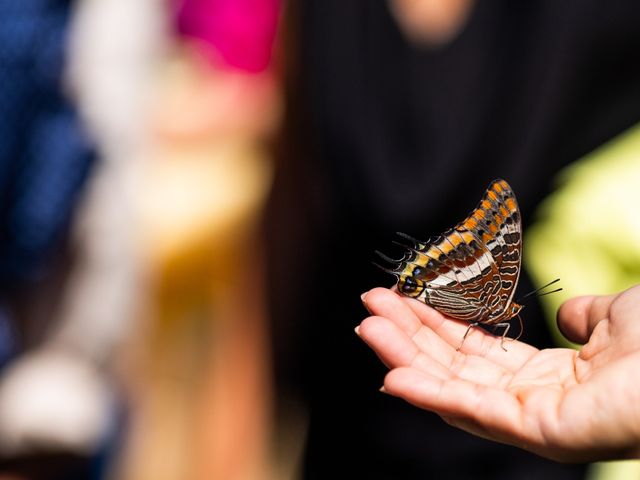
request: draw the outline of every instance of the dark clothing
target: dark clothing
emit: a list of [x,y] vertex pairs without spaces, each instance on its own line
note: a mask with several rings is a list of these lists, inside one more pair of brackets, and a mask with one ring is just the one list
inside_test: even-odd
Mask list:
[[[449,426],[436,416],[379,393],[386,369],[352,331],[367,314],[360,304],[360,294],[376,286],[392,286],[394,279],[371,265],[375,248],[393,254],[390,241],[397,230],[425,239],[459,222],[478,202],[491,180],[504,177],[516,192],[526,230],[536,206],[553,187],[552,178],[558,170],[640,120],[640,6],[631,0],[614,4],[591,1],[478,1],[460,35],[442,48],[418,47],[407,42],[383,1],[308,0],[300,2],[293,16],[298,50],[290,76],[285,145],[270,210],[271,279],[278,380],[283,388],[293,388],[309,404],[310,426],[305,461],[305,478],[383,478],[394,479],[459,478],[582,478],[584,467],[555,464],[519,450],[478,439]],[[539,306],[533,301],[522,313],[526,328],[522,339],[542,348],[552,344]],[[519,294],[532,289],[525,272],[520,281]]]

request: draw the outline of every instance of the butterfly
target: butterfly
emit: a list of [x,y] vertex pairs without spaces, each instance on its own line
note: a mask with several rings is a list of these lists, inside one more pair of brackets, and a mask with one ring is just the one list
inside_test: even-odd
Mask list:
[[419,300],[450,317],[470,322],[458,348],[460,349],[471,329],[481,324],[504,328],[500,344],[505,351],[503,343],[510,326],[507,321],[518,315],[524,306],[514,301],[514,295],[521,271],[522,239],[521,216],[514,192],[506,181],[497,179],[490,184],[477,207],[460,223],[436,237],[423,242],[401,233],[397,233],[409,244],[394,242],[405,248],[406,252],[402,259],[394,260],[376,251],[384,260],[393,264],[393,269],[381,268],[397,277],[397,288],[399,293]]

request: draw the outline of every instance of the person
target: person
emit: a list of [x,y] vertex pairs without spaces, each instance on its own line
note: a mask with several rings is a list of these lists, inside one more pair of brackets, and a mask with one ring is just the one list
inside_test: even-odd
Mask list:
[[[341,0],[291,1],[285,19],[285,85],[286,107],[281,147],[266,224],[267,281],[277,402],[284,418],[292,401],[307,415],[300,476],[306,480],[340,477],[394,479],[452,478],[458,479],[541,478],[583,479],[585,466],[559,464],[512,447],[478,439],[443,424],[438,417],[376,392],[384,371],[374,355],[352,332],[363,312],[359,294],[391,279],[372,265],[376,249],[394,257],[391,242],[397,230],[422,240],[443,231],[467,215],[491,180],[502,177],[515,189],[526,232],[537,207],[552,189],[551,179],[564,167],[640,120],[639,69],[631,68],[640,46],[638,3],[628,0],[612,9],[594,0],[588,2],[526,1],[471,2],[451,35],[427,36],[427,30],[405,6],[430,3],[425,1],[345,2]],[[527,307],[528,325],[522,340],[541,349],[554,344],[537,301]],[[526,268],[519,279],[522,292],[533,288]],[[253,273],[253,251],[237,268]],[[248,294],[255,295],[254,285],[248,285]]]
[[456,350],[467,327],[467,323],[448,318],[427,305],[383,288],[376,288],[363,295],[363,302],[372,315],[364,320],[355,330],[391,370],[385,377],[382,391],[437,414],[449,424],[483,438],[515,446],[556,461],[575,462],[640,458],[640,384],[635,378],[640,360],[640,284],[615,295],[574,297],[563,304],[558,313],[558,324],[561,331],[569,340],[584,344],[579,351],[567,348],[538,349],[519,341],[508,342],[505,352],[501,347],[500,338],[477,328],[472,330],[460,350]]

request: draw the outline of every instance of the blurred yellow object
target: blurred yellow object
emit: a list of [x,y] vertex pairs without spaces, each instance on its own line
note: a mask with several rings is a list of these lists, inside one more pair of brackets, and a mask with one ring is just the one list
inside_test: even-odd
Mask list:
[[261,142],[269,129],[268,121],[277,121],[277,92],[265,90],[265,77],[254,76],[256,90],[251,90],[252,78],[240,78],[237,73],[211,72],[187,56],[169,64],[160,82],[150,126],[151,141],[137,167],[136,212],[139,249],[147,276],[146,308],[141,312],[142,324],[130,348],[125,374],[132,394],[132,429],[118,478],[141,480],[210,479],[259,479],[268,477],[267,452],[271,399],[269,358],[263,292],[263,260],[257,236],[261,211],[272,181],[273,165]]
[[[540,207],[536,223],[526,232],[524,256],[528,268],[536,282],[541,285],[560,276],[563,289],[561,293],[542,297],[543,304],[549,317],[555,319],[555,313],[562,302],[571,297],[588,294],[608,294],[618,292],[640,282],[640,216],[637,209],[640,201],[640,127],[635,127],[566,169],[560,174],[558,191],[548,198]],[[554,321],[552,325],[561,340]]]
[[[551,327],[560,343],[568,344],[559,332],[555,321],[557,309],[566,299],[580,295],[617,293],[640,282],[640,216],[637,209],[640,204],[640,126],[636,126],[566,169],[559,175],[559,189],[541,205],[536,223],[526,232],[524,243],[524,260],[536,283],[542,285],[557,277],[561,278],[562,292],[541,298]],[[628,480],[640,478],[640,461],[602,463],[595,465],[588,478],[592,480]]]
[[145,167],[139,193],[141,242],[144,256],[148,264],[160,269],[161,278],[179,290],[184,282],[189,284],[198,281],[209,284],[216,281],[222,289],[238,266],[240,254],[249,254],[241,261],[246,267],[251,265],[250,252],[238,252],[237,248],[253,226],[269,187],[272,174],[272,164],[258,148],[238,144],[222,145],[213,143],[189,148],[182,146],[157,152]]
[[208,283],[215,280],[222,289],[228,281],[227,275],[234,271],[234,253],[259,213],[271,183],[273,166],[267,153],[259,143],[273,128],[278,119],[278,103],[273,81],[266,74],[254,75],[214,71],[196,55],[190,55],[185,50],[180,57],[169,62],[160,83],[152,112],[152,142],[140,172],[138,201],[143,255],[149,265],[160,266],[162,279],[176,286],[182,281],[193,282],[205,275]]

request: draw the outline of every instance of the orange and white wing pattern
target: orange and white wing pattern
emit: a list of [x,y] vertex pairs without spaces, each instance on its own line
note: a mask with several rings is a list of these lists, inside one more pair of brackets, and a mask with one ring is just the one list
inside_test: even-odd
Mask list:
[[381,255],[386,260],[394,263],[394,268],[384,270],[398,277],[398,291],[403,294],[418,299],[449,316],[473,323],[496,324],[512,318],[522,307],[513,301],[521,266],[522,233],[520,213],[514,193],[506,181],[496,180],[491,183],[479,204],[465,220],[435,238],[422,242],[399,233],[409,244],[403,245],[407,250],[403,258],[397,261]]

